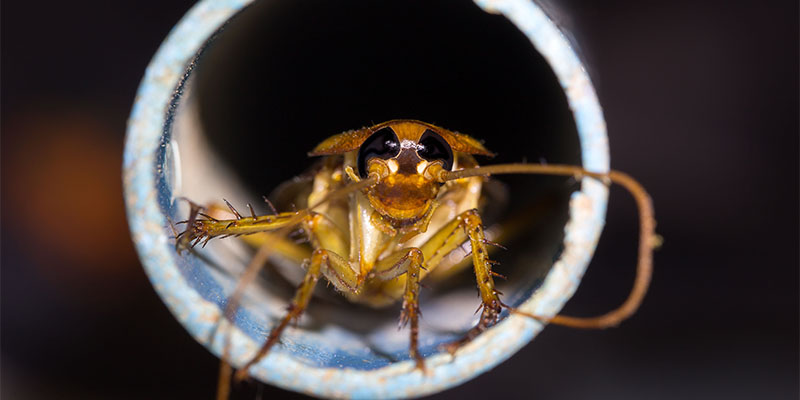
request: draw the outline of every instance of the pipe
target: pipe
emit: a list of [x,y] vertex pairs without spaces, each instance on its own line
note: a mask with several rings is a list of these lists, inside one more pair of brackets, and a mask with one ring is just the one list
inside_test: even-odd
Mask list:
[[[536,4],[523,0],[477,0],[480,9],[460,10],[431,3],[383,3],[377,10],[366,4],[321,2],[299,13],[290,2],[204,1],[193,7],[168,36],[148,66],[131,113],[126,140],[123,178],[129,225],[142,263],[158,294],[188,331],[218,357],[223,352],[223,330],[214,326],[251,252],[236,241],[214,241],[198,256],[176,254],[168,221],[185,219],[187,210],[177,198],[183,195],[203,204],[226,198],[241,208],[314,162],[304,154],[326,136],[386,119],[418,118],[483,139],[488,148],[500,154],[496,163],[544,156],[548,162],[579,163],[591,171],[607,172],[609,163],[605,123],[590,79],[566,38]],[[408,332],[395,329],[399,307],[380,311],[351,306],[335,294],[320,293],[296,329],[287,330],[280,345],[250,371],[255,378],[277,386],[322,397],[385,398],[416,397],[444,390],[474,377],[506,359],[534,338],[542,328],[541,323],[513,314],[458,351],[455,359],[437,348],[454,337],[453,331],[465,331],[474,321],[475,285],[467,280],[424,294],[420,349],[427,358],[428,375],[421,375],[407,355]],[[578,191],[559,180],[508,179],[509,209],[543,206],[546,214],[510,246],[502,272],[510,277],[503,300],[526,312],[547,317],[556,314],[575,290],[593,252],[603,226],[607,195],[607,187],[590,179],[583,180]],[[284,311],[291,288],[275,276],[264,275],[248,291],[231,330],[231,361],[243,365],[257,350],[276,318]],[[417,31],[432,33],[414,41],[396,32],[412,20]],[[487,208],[499,208],[503,195]],[[402,49],[404,57],[391,58]]]

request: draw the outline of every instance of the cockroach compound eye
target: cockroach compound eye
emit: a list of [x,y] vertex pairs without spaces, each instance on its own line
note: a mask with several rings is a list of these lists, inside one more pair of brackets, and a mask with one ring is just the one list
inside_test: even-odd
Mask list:
[[[231,380],[254,379],[316,396],[344,398],[392,398],[417,397],[447,389],[489,369],[508,358],[549,323],[581,328],[603,328],[616,325],[635,313],[647,290],[651,275],[655,225],[651,200],[640,184],[625,173],[609,169],[607,141],[602,112],[584,67],[560,31],[534,3],[523,0],[477,1],[482,10],[507,17],[521,32],[549,70],[546,78],[555,87],[577,132],[576,162],[541,164],[495,161],[494,145],[504,144],[495,136],[472,133],[469,126],[452,127],[411,118],[353,124],[348,131],[319,132],[302,147],[257,148],[242,142],[239,156],[262,160],[277,152],[308,160],[305,169],[269,169],[269,174],[283,182],[253,194],[205,139],[198,103],[204,87],[194,72],[203,69],[208,55],[238,23],[252,22],[248,0],[206,1],[195,6],[170,34],[147,69],[129,121],[124,164],[125,197],[132,234],[144,266],[159,295],[191,334],[223,360],[219,391],[224,396]],[[634,195],[640,214],[640,242],[634,287],[622,306],[596,318],[558,315],[584,273],[602,228],[608,187],[617,183]],[[521,254],[512,260],[525,260],[532,250],[508,245],[529,221],[530,211],[498,218],[503,198],[515,197],[514,187],[503,188],[502,175],[524,175],[520,180],[546,175],[576,180],[564,197],[564,220],[555,230],[546,268],[501,270],[498,252]],[[468,282],[451,291],[425,290],[446,285],[463,278]],[[246,201],[263,196],[266,204],[255,207]]]
[[396,134],[390,127],[385,127],[374,133],[361,145],[358,152],[357,161],[358,171],[362,178],[366,178],[368,174],[367,167],[367,163],[371,158],[376,157],[387,160],[397,156],[401,150],[401,146]]

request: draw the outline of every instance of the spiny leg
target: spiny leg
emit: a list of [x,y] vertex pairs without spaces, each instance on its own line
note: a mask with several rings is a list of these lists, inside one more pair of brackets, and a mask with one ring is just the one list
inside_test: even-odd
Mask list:
[[[264,240],[240,279],[233,293],[228,299],[228,304],[224,313],[225,318],[231,321],[244,293],[245,287],[254,280],[261,268],[273,253],[282,254],[283,249],[279,244],[286,239],[285,235],[298,224],[303,223],[305,234],[317,245],[323,244],[336,248],[342,247],[336,239],[343,236],[334,232],[336,228],[321,215],[305,210],[297,213],[295,220],[298,222],[293,225],[288,224],[276,231],[265,233]],[[358,277],[342,258],[329,251],[327,261],[340,261],[334,264],[337,268],[322,268],[321,273],[340,290],[346,290],[351,287],[355,287]],[[232,368],[228,362],[230,341],[228,339],[224,346],[220,364],[217,400],[228,400],[231,372]],[[265,355],[272,345],[265,344],[262,352],[248,363],[246,367],[237,371],[235,378],[239,381],[246,379],[248,374],[247,369]],[[286,322],[282,321],[273,331],[276,338],[280,338],[280,334],[285,328],[285,324],[293,319],[287,315]]]
[[456,218],[459,224],[469,239],[472,249],[473,264],[477,283],[481,298],[481,316],[477,324],[467,332],[465,336],[444,346],[447,351],[452,354],[459,348],[472,340],[484,331],[496,323],[502,310],[503,303],[499,300],[499,293],[495,288],[491,267],[494,262],[488,258],[488,252],[486,246],[486,241],[481,219],[477,211],[473,209],[465,212]]
[[[417,248],[406,248],[391,254],[378,262],[375,266],[370,276],[375,279],[385,281],[390,281],[405,273],[406,277],[402,308],[399,327],[403,327],[410,322],[410,335],[409,354],[415,361],[417,369],[425,371],[424,359],[418,349],[419,318],[421,314],[419,308],[419,282],[421,278],[421,268],[423,261],[423,252]],[[402,268],[404,264],[408,264],[406,268]]]
[[[291,213],[282,213],[286,215],[293,214],[287,219],[279,218],[276,224],[272,224],[265,216],[263,221],[257,221],[260,217],[253,217],[254,225],[263,222],[267,223],[263,230],[255,229],[250,231],[233,233],[235,235],[245,235],[256,232],[277,229],[260,247],[248,265],[233,292],[228,298],[227,305],[222,315],[230,321],[238,306],[245,289],[255,278],[274,250],[272,244],[279,238],[284,238],[299,224],[305,221],[316,207],[371,186],[378,182],[376,177],[371,177],[337,189],[331,192],[323,198],[315,202],[306,209]],[[187,221],[188,229],[176,237],[176,249],[179,253],[182,248],[194,246],[206,235],[204,243],[211,239],[224,234],[214,234],[205,229],[195,230],[197,216],[207,217],[200,214],[200,210],[190,201],[193,206]],[[230,375],[231,367],[228,363],[230,347],[230,340],[226,340],[220,362],[220,371],[218,385],[217,400],[227,400],[230,384]],[[208,217],[206,221],[200,223],[201,227],[216,227],[219,231],[221,221]],[[224,225],[224,229],[229,229],[238,225],[241,220],[234,224],[228,223]]]
[[[299,265],[311,257],[312,249],[307,245],[303,243],[299,243],[297,238],[292,238],[277,234],[274,230],[280,228],[279,224],[270,226],[266,224],[262,224],[266,231],[241,235],[241,240],[253,248],[258,248],[268,243],[273,253],[282,258]],[[225,200],[226,205],[218,204],[213,204],[207,207],[208,219],[214,218],[221,222],[223,221],[243,223],[243,221],[231,218],[241,216],[230,203]],[[252,206],[248,202],[247,206],[253,220],[259,220]],[[275,216],[279,214],[266,197],[264,199]],[[190,226],[194,224],[193,220],[182,221]],[[190,216],[198,214],[190,212]],[[282,219],[277,217],[275,221],[279,221]],[[285,213],[282,215],[288,215],[291,213]],[[199,209],[202,207],[194,205]],[[312,217],[316,214],[311,213]]]
[[292,228],[304,220],[308,213],[304,214],[297,212],[286,212],[275,215],[271,215],[244,217],[236,213],[237,218],[231,219],[217,219],[209,215],[200,213],[198,208],[193,207],[190,217],[187,221],[187,227],[185,231],[178,235],[176,244],[183,247],[194,246],[201,243],[205,244],[213,238],[245,235],[273,231],[287,227]]
[[[192,207],[186,229],[176,237],[176,246],[179,252],[181,248],[192,248],[201,242],[203,246],[212,239],[233,236],[261,236],[261,247],[240,278],[235,289],[227,301],[227,306],[222,316],[232,321],[246,286],[253,281],[265,263],[272,254],[284,255],[290,259],[295,259],[302,253],[297,246],[292,246],[285,238],[287,232],[314,218],[314,214],[307,212],[287,212],[275,215],[243,217],[226,201],[236,219],[217,219],[210,215],[199,212],[202,208],[191,203]],[[216,333],[216,328],[211,334],[211,339]]]
[[[467,334],[470,340],[496,321],[502,304],[499,300],[498,293],[494,288],[491,266],[494,262],[489,259],[486,244],[491,244],[485,237],[479,216],[476,210],[470,210],[463,213],[446,224],[442,227],[424,243],[418,247],[421,252],[422,264],[419,271],[420,279],[424,278],[428,271],[425,266],[433,268],[441,262],[449,253],[458,248],[469,238],[473,244],[473,263],[480,282],[486,282],[479,285],[481,291],[483,312],[481,322]],[[397,260],[407,256],[409,249],[404,249],[385,258],[373,270],[373,278],[386,280],[378,292],[384,298],[393,299],[403,297],[404,305],[413,303],[407,303],[406,299],[417,299],[418,293],[409,293],[409,290],[419,285],[408,285],[408,278],[412,277],[410,264],[408,277],[400,275],[405,271]],[[416,340],[416,333],[418,329],[414,329],[414,321],[412,318],[412,346]],[[465,340],[453,345],[453,352],[458,346],[469,341]],[[415,310],[418,314],[418,303]]]
[[419,330],[418,319],[421,314],[419,308],[419,285],[421,258],[421,254],[418,250],[414,254],[414,260],[411,261],[407,272],[408,277],[406,283],[406,288],[402,308],[401,321],[404,326],[410,320],[410,338],[409,351],[410,355],[415,361],[416,367],[424,371],[425,369],[424,360],[418,349],[418,334]]
[[353,293],[358,291],[358,275],[350,266],[349,262],[337,253],[346,251],[348,244],[345,235],[328,218],[321,214],[310,213],[304,218],[303,225],[311,243],[318,248],[311,255],[310,265],[302,282],[296,291],[287,313],[284,317],[270,333],[267,340],[262,346],[256,356],[236,373],[236,380],[246,379],[248,375],[248,369],[266,355],[277,341],[289,322],[298,318],[307,306],[315,285],[321,274],[340,291]]
[[[540,224],[548,210],[555,202],[551,195],[546,198],[537,198],[523,210],[515,212],[507,217],[502,221],[483,227],[486,238],[487,249],[490,257],[499,250],[509,250],[501,244],[511,239],[517,237],[527,229],[534,228]],[[471,254],[471,250],[462,245],[458,247],[460,251],[447,250],[447,252],[442,252],[443,257],[440,264],[425,278],[429,281],[435,283],[446,281],[473,265]],[[468,238],[460,228],[455,231],[460,238],[459,243],[464,243]],[[509,279],[498,273],[493,269],[491,274],[496,278]],[[495,262],[495,266],[500,264]]]
[[660,243],[660,239],[655,233],[655,224],[653,205],[650,197],[642,185],[626,173],[612,170],[607,173],[592,172],[576,166],[564,165],[505,164],[454,171],[442,171],[438,179],[442,182],[473,176],[483,176],[497,174],[531,174],[573,176],[578,178],[586,176],[621,185],[634,197],[639,211],[640,223],[639,247],[635,281],[628,298],[617,308],[597,317],[572,317],[559,315],[549,318],[528,313],[509,307],[511,312],[546,322],[577,328],[600,329],[615,326],[635,313],[641,304],[650,284],[652,273],[652,252]]
[[[251,211],[252,217],[244,218],[228,203],[235,218],[226,220],[218,219],[200,212],[204,209],[189,201],[191,208],[185,231],[176,236],[176,250],[180,253],[182,249],[190,249],[201,242],[205,245],[212,238],[244,235],[265,234],[261,245],[241,276],[233,292],[228,298],[226,308],[219,317],[232,321],[247,285],[253,281],[273,253],[281,254],[287,250],[292,250],[283,245],[289,232],[311,217],[311,213],[307,210],[270,216],[256,216]],[[224,342],[221,356],[216,399],[221,400],[227,400],[229,396],[232,368],[228,361],[230,354],[230,335]],[[209,340],[213,340],[220,325],[219,319],[209,336]],[[289,259],[296,255],[297,251],[288,253]]]
[[[281,254],[283,247],[279,245],[284,242],[289,232],[312,217],[310,212],[306,210],[295,213],[284,213],[273,220],[271,216],[255,217],[251,219],[219,220],[208,217],[202,220],[197,220],[189,224],[183,238],[178,238],[178,244],[191,242],[187,238],[199,235],[205,235],[205,242],[215,237],[227,237],[229,232],[240,230],[246,232],[241,235],[249,235],[258,233],[267,234],[263,242],[239,279],[232,293],[228,298],[226,307],[220,317],[232,321],[247,287],[256,277],[271,256],[276,253]],[[217,400],[227,400],[229,397],[232,368],[228,361],[230,357],[230,332],[225,340],[221,357],[217,391]],[[195,240],[192,246],[196,245],[202,238]],[[217,328],[211,334],[213,339]],[[215,326],[220,326],[218,321]]]
[[315,286],[324,268],[332,268],[337,270],[344,269],[350,269],[348,261],[335,253],[322,249],[317,249],[312,255],[309,267],[303,280],[297,289],[293,299],[289,306],[286,314],[280,321],[271,331],[266,341],[258,351],[255,356],[236,372],[235,379],[239,381],[246,379],[249,375],[248,371],[250,367],[259,362],[270,350],[277,342],[285,329],[291,321],[299,318],[307,307]]
[[[225,222],[224,229],[243,228],[241,232],[233,233],[244,235],[259,232],[264,232],[275,230],[262,244],[250,262],[232,294],[228,299],[228,305],[224,314],[227,319],[231,320],[246,287],[255,277],[274,251],[273,245],[275,240],[285,238],[297,225],[307,221],[312,218],[312,213],[314,209],[329,202],[346,196],[352,193],[371,186],[377,183],[377,178],[371,177],[349,185],[336,189],[320,200],[315,202],[306,209],[291,213],[283,213],[273,216],[278,219],[271,220],[267,216],[254,218],[253,225],[249,227],[241,227],[242,220],[222,221],[211,219],[213,221],[204,221],[202,226],[214,226],[218,228],[223,225],[213,223]],[[214,234],[213,230],[203,229],[202,233],[213,237],[222,235],[227,236],[221,233]],[[182,235],[194,235],[193,224],[192,223]],[[189,220],[193,222],[197,214],[191,214]],[[222,360],[223,364],[227,358],[226,353]],[[178,243],[186,239],[177,238]],[[282,218],[288,215],[288,219]]]
[[[310,238],[315,241],[315,247],[322,247],[341,252],[346,250],[346,236],[335,227],[327,218],[308,209],[296,212],[286,212],[275,215],[256,216],[249,205],[252,217],[243,217],[229,202],[225,201],[235,219],[218,219],[200,212],[204,209],[190,201],[191,209],[186,230],[176,236],[176,246],[179,252],[181,248],[190,248],[202,242],[204,246],[212,238],[223,238],[231,236],[253,236],[252,242],[259,243],[261,246],[241,277],[232,295],[228,298],[226,310],[223,314],[228,320],[232,320],[245,287],[254,279],[271,254],[276,253],[295,260],[304,255],[303,249],[290,243],[286,238],[286,234],[300,225],[305,226]],[[345,281],[346,277],[330,281],[335,284]]]

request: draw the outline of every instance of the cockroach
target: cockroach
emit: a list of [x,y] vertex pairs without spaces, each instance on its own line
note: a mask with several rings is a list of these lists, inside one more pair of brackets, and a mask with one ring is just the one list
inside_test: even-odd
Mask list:
[[[435,271],[450,252],[468,243],[480,298],[480,316],[476,325],[461,338],[444,347],[452,353],[498,322],[503,309],[548,323],[580,328],[603,328],[615,326],[635,313],[647,291],[652,273],[652,249],[657,243],[653,210],[650,197],[638,182],[623,172],[596,173],[572,165],[507,164],[480,166],[474,156],[493,156],[481,142],[469,136],[416,120],[393,120],[372,126],[335,135],[318,144],[308,155],[326,157],[319,163],[309,184],[306,209],[257,216],[251,207],[245,217],[228,203],[233,219],[219,219],[201,212],[201,207],[193,206],[185,230],[176,236],[178,251],[220,237],[269,233],[272,240],[263,245],[241,278],[228,304],[225,315],[230,319],[236,310],[244,289],[271,254],[288,255],[295,246],[311,246],[304,278],[297,289],[286,313],[274,327],[255,356],[235,373],[236,380],[247,379],[249,368],[263,358],[278,341],[286,326],[300,317],[311,301],[313,290],[320,278],[327,279],[348,301],[381,308],[402,301],[401,326],[409,326],[409,353],[418,369],[425,371],[425,361],[418,348],[420,282]],[[635,197],[640,215],[640,234],[636,278],[630,294],[621,306],[603,315],[588,318],[557,315],[551,319],[526,313],[504,304],[495,285],[488,245],[494,244],[487,239],[479,209],[479,202],[486,177],[499,174],[538,174],[593,178],[623,186]],[[287,233],[300,229],[308,244],[299,244],[286,240]],[[227,392],[226,365],[223,357],[220,392]]]

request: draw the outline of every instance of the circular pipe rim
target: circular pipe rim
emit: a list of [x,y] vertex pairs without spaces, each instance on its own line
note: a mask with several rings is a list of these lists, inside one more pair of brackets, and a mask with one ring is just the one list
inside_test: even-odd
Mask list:
[[[192,8],[172,30],[150,63],[138,91],[128,124],[123,164],[123,179],[128,219],[133,239],[147,274],[157,292],[171,311],[192,336],[218,356],[222,354],[223,340],[208,340],[221,311],[217,305],[203,299],[183,278],[173,257],[174,245],[163,229],[168,223],[158,204],[157,173],[157,156],[165,131],[178,84],[184,77],[187,67],[210,36],[232,16],[250,4],[253,0],[202,0]],[[310,367],[283,353],[271,353],[251,369],[251,375],[265,382],[288,389],[323,397],[374,398],[414,397],[433,393],[455,386],[484,372],[508,358],[534,338],[543,327],[542,323],[516,315],[511,315],[459,350],[454,358],[446,354],[438,354],[427,358],[428,375],[421,374],[411,361],[398,362],[375,370],[364,370]],[[608,172],[609,160],[605,122],[593,87],[587,73],[566,37],[536,4],[526,0],[477,0],[476,4],[487,12],[502,14],[527,36],[535,48],[549,63],[566,95],[577,126],[584,168],[598,172]],[[564,250],[537,291],[521,305],[519,309],[545,316],[555,315],[573,294],[590,260],[603,226],[608,192],[603,183],[583,178],[580,191],[573,192],[570,203],[570,218],[565,228]],[[230,356],[234,365],[242,365],[261,346],[235,326],[218,332],[230,332]]]

